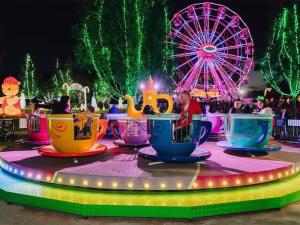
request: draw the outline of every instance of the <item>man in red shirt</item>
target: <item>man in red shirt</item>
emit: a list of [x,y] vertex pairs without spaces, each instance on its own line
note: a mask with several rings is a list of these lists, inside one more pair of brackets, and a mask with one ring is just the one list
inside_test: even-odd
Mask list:
[[181,104],[181,109],[180,120],[177,121],[175,125],[175,136],[177,141],[183,141],[190,133],[190,125],[192,121],[192,116],[196,114],[202,114],[201,109],[198,102],[190,97],[190,95],[188,91],[182,91],[180,94],[180,98],[182,105]]

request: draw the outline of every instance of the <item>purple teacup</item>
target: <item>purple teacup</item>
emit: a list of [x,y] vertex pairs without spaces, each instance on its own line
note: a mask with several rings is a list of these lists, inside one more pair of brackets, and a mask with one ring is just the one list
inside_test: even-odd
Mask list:
[[111,123],[111,130],[114,136],[118,139],[122,139],[126,144],[130,144],[135,145],[144,144],[148,142],[147,124],[147,120],[137,119],[128,118],[124,119],[121,119],[114,123]]
[[212,124],[212,129],[211,133],[214,134],[219,134],[221,131],[221,129],[223,125],[223,119],[224,115],[222,114],[207,114],[206,116],[209,122],[210,121]]

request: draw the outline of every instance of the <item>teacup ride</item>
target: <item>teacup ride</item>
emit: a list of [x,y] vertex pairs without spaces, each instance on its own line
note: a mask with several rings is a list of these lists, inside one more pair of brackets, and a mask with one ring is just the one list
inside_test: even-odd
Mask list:
[[[45,156],[65,158],[68,157],[74,158],[101,154],[105,152],[107,148],[105,145],[97,143],[105,134],[107,126],[107,120],[99,119],[99,114],[93,114],[90,118],[90,123],[87,123],[88,118],[84,115],[80,114],[47,114],[48,126],[48,131],[51,142],[51,145],[43,146],[37,149],[40,154]],[[98,130],[101,125],[101,131]]]
[[133,149],[136,150],[142,147],[149,146],[147,127],[147,119],[125,118],[121,119],[120,119],[116,122],[112,122],[110,126],[110,128],[112,132],[116,139],[118,139],[113,142],[116,146],[123,148]]
[[262,152],[277,151],[281,149],[280,145],[275,145],[270,143],[270,138],[272,134],[272,128],[273,114],[228,114],[225,119],[225,135],[227,140],[218,142],[217,145],[228,150],[236,151],[249,152]]
[[45,112],[40,114],[28,114],[26,118],[27,125],[27,129],[29,141],[30,144],[37,145],[48,145],[51,143],[48,135],[47,124],[47,120]]
[[180,115],[168,114],[169,115],[153,116],[148,116],[150,140],[151,147],[143,148],[139,150],[139,156],[149,160],[156,161],[164,162],[183,163],[190,163],[205,160],[211,156],[210,152],[199,147],[204,143],[208,138],[211,132],[211,122],[203,120],[202,115],[193,115],[192,122],[189,126],[190,127],[187,133],[190,133],[182,140],[178,141],[176,136],[176,130],[174,125],[176,121],[180,119]]
[[212,123],[212,126],[211,135],[209,139],[212,140],[219,140],[224,138],[224,119],[225,115],[220,113],[208,113],[205,118]]

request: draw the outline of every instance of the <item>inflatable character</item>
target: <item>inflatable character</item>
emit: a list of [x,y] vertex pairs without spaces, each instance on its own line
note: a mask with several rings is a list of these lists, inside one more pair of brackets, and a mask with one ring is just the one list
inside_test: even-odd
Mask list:
[[21,112],[20,98],[16,95],[19,93],[19,88],[20,82],[15,78],[11,76],[5,78],[2,84],[2,91],[5,96],[4,97],[0,97],[0,104],[2,104],[2,108],[0,108],[0,114],[2,114],[10,116],[16,116],[20,114]]

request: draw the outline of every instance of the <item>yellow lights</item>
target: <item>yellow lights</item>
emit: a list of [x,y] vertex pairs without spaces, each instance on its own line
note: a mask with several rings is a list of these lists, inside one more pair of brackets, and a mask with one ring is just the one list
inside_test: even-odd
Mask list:
[[75,183],[74,179],[70,179],[69,183],[70,181],[70,184],[74,185],[73,184]]
[[62,178],[59,177],[57,180],[58,183],[61,183],[63,181]]
[[296,167],[296,172],[299,172],[299,167]]
[[248,183],[251,184],[253,183],[253,179],[252,178],[248,178]]
[[131,183],[128,183],[128,188],[133,188],[134,184],[133,186],[133,183],[129,182]]
[[279,177],[277,178],[281,178],[282,176],[283,175],[279,172],[277,176]]
[[145,183],[144,186],[145,189],[149,189],[150,186],[149,183]]
[[274,176],[272,174],[270,175],[269,176],[269,180],[273,180]]
[[84,186],[87,186],[88,185],[88,181],[86,180],[84,180],[83,183]]
[[285,171],[285,175],[288,176],[289,175],[289,171]]
[[260,176],[259,179],[260,182],[263,182],[264,181],[264,177],[262,176]]
[[223,180],[222,183],[223,186],[227,186],[228,184],[229,183],[225,180]]
[[51,177],[49,176],[47,176],[46,179],[46,181],[50,182],[51,181]]
[[117,188],[118,187],[118,183],[117,182],[113,182],[112,185],[113,188]]
[[196,182],[193,183],[193,188],[197,188],[198,187],[198,183]]
[[213,186],[213,182],[211,181],[209,181],[208,184],[209,187],[212,187]]
[[166,184],[165,183],[161,183],[160,186],[163,190],[164,189],[166,188]]
[[97,184],[98,187],[102,187],[103,185],[104,184],[100,181],[98,181]]
[[179,190],[180,189],[182,188],[182,183],[177,183],[176,186]]
[[235,181],[236,185],[240,185],[241,184],[241,180],[238,179]]

